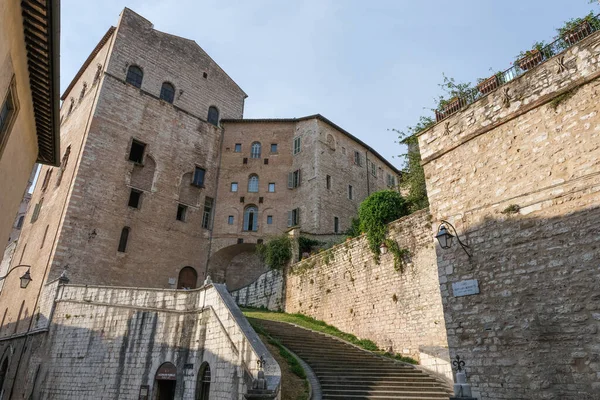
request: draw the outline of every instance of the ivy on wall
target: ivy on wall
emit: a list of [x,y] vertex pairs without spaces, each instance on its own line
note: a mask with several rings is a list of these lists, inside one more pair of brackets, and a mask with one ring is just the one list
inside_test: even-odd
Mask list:
[[279,270],[283,268],[291,259],[292,255],[292,242],[288,235],[285,234],[274,238],[263,244],[258,244],[256,250],[258,254],[263,261],[269,268]]

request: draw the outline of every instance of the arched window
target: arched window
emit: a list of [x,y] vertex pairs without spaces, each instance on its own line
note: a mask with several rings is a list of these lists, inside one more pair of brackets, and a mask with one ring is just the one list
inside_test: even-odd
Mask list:
[[141,88],[143,77],[143,73],[141,69],[137,66],[133,65],[128,68],[126,79],[126,82],[129,83],[138,88]]
[[252,174],[254,175],[250,175],[248,182],[248,192],[253,193],[254,193],[258,192],[259,186],[259,179],[258,175]]
[[260,158],[261,156],[261,146],[260,142],[253,142],[251,146],[251,158]]
[[165,81],[162,85],[160,95],[160,99],[167,101],[165,102],[173,103],[174,100],[175,90],[174,86],[170,83]]
[[210,389],[211,373],[210,367],[208,363],[204,362],[200,367],[197,380],[196,393],[195,400],[209,400]]
[[243,231],[257,231],[258,225],[257,223],[258,219],[258,209],[255,205],[251,205],[246,208],[244,214],[244,220]]
[[195,289],[197,286],[197,282],[198,276],[196,271],[193,267],[187,266],[180,270],[178,280],[177,289]]
[[209,106],[207,121],[212,124],[216,126],[218,126],[219,120],[219,112],[217,108],[213,106]]
[[130,231],[130,227],[124,227],[122,230],[119,242],[118,251],[121,252],[125,252],[127,247],[128,237]]

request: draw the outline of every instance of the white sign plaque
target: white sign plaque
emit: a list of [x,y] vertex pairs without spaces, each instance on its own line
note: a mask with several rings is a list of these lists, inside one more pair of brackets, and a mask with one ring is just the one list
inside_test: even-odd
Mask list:
[[480,293],[479,289],[478,280],[466,280],[462,281],[456,282],[452,284],[453,292],[454,297],[459,297],[478,294]]

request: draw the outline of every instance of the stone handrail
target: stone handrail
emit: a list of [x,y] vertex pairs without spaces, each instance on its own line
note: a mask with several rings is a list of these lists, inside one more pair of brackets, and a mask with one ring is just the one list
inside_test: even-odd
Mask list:
[[111,307],[123,307],[150,310],[157,312],[188,313],[200,313],[207,309],[211,309],[217,323],[224,333],[233,349],[239,355],[238,359],[242,367],[251,375],[254,381],[258,379],[260,368],[257,362],[262,358],[265,362],[263,368],[267,391],[273,395],[269,398],[280,398],[281,371],[279,366],[266,347],[243,315],[224,285],[220,284],[209,284],[197,289],[185,290],[100,286],[72,285],[68,284],[61,286],[56,302],[79,302]]

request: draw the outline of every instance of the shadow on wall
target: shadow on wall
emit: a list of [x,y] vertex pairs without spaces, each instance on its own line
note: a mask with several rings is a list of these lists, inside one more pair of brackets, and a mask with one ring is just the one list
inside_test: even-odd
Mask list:
[[[122,320],[122,310],[101,311],[96,308],[89,307],[85,314],[72,315],[66,314],[59,316],[68,324],[53,324],[50,332],[0,342],[0,398],[17,398],[24,398],[33,400],[49,398],[115,398],[127,394],[126,398],[155,399],[209,398],[199,396],[210,391],[210,398],[243,399],[243,395],[253,382],[247,366],[236,365],[244,349],[237,349],[234,344],[206,332],[211,317],[209,308],[199,313],[171,316],[166,313],[129,310],[129,316]],[[21,357],[18,377],[17,366]],[[90,325],[86,329],[78,325]],[[24,354],[19,357],[24,346]]]
[[209,274],[214,282],[225,283],[229,291],[237,290],[257,280],[260,275],[266,272],[268,268],[256,253],[256,244],[250,243],[243,243],[229,246],[219,250],[209,259]]
[[[462,226],[457,226],[461,235],[466,231],[465,237],[474,254],[470,261],[457,244],[448,250],[437,249],[439,271],[450,353],[452,357],[459,355],[466,361],[470,379],[481,398],[495,399],[513,397],[536,399],[576,399],[585,394],[597,398],[600,388],[598,378],[600,372],[600,270],[598,263],[600,256],[600,207],[588,208],[590,204],[600,204],[600,194],[571,194],[568,201],[561,197],[551,200],[544,209],[538,205],[523,208],[513,207]],[[473,279],[478,281],[480,294],[456,297],[452,283]],[[477,216],[467,215],[467,221]]]

